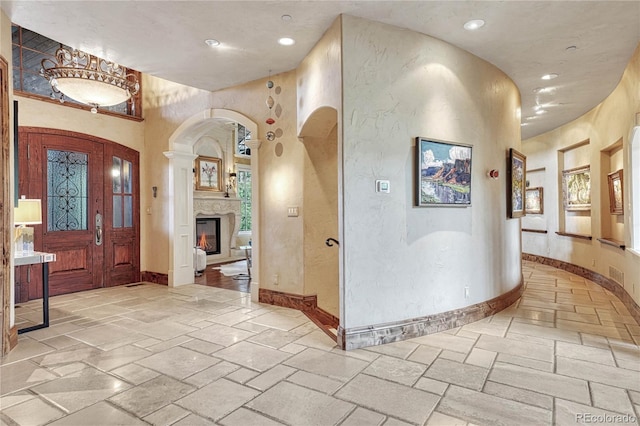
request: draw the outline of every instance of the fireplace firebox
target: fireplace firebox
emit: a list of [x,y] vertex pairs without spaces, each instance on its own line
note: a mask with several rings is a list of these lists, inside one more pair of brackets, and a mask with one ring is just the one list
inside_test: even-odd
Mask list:
[[196,229],[195,236],[196,238],[195,245],[199,247],[206,252],[207,255],[217,254],[221,254],[220,231],[220,218],[196,218]]

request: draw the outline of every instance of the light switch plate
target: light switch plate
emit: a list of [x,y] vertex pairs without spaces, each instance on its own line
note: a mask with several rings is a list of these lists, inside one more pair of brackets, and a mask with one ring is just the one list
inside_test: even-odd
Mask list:
[[288,207],[288,217],[298,217],[299,215],[299,207],[295,206],[297,207]]
[[390,181],[388,180],[376,180],[376,192],[385,193],[390,193]]

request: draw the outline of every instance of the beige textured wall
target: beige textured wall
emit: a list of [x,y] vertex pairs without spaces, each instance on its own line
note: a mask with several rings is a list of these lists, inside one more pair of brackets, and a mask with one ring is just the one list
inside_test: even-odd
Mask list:
[[341,18],[338,18],[318,42],[299,66],[297,74],[298,88],[298,131],[304,138],[305,151],[304,164],[304,295],[318,295],[318,306],[335,316],[340,318],[339,267],[340,246],[327,247],[324,242],[329,237],[340,240],[339,222],[340,164],[339,147],[342,142],[341,120],[342,102],[341,33]]
[[[519,219],[506,219],[506,156],[510,147],[520,148],[519,91],[511,79],[494,66],[456,47],[425,35],[378,23],[343,15],[343,126],[344,242],[344,314],[340,325],[349,328],[399,321],[460,308],[491,299],[514,288],[521,282],[520,239]],[[418,136],[473,145],[471,208],[414,208],[414,139]],[[390,180],[390,194],[375,192],[375,179]],[[493,181],[485,175],[489,169],[499,169],[501,179]],[[469,298],[464,298],[464,287],[469,287]]]
[[[341,29],[342,17],[339,17],[325,33],[301,63],[297,70],[298,110],[298,132],[303,134],[302,129],[310,116],[318,109],[324,107],[330,107],[338,111],[338,122],[341,123],[342,99],[342,94]],[[341,138],[341,124],[339,124],[338,138]],[[330,130],[333,126],[329,126],[326,130]]]
[[[169,161],[162,153],[169,150],[169,137],[185,120],[209,107],[211,92],[199,90],[148,75],[143,75],[143,108],[145,132],[144,145],[145,161],[141,175],[141,215],[142,247],[149,247],[149,250],[142,250],[141,259],[142,271],[148,271],[167,274],[170,265],[169,254],[169,210],[170,202],[167,189],[169,176],[168,169]],[[157,198],[152,198],[152,186],[158,186]]]
[[45,102],[25,97],[18,96],[14,97],[19,101],[19,126],[29,126],[59,129],[88,134],[109,140],[136,150],[142,154],[144,150],[144,123],[101,114],[92,114],[90,111],[67,107],[61,104]]
[[[162,153],[169,149],[168,144],[169,137],[185,120],[209,108],[229,109],[243,114],[258,124],[259,134],[252,137],[263,141],[260,150],[260,181],[261,217],[261,287],[299,294],[303,293],[302,242],[302,216],[296,218],[287,216],[287,207],[302,206],[302,175],[304,148],[296,134],[296,76],[295,71],[272,76],[275,86],[271,93],[266,86],[267,78],[212,93],[195,89],[146,75],[144,82],[145,96],[144,102],[145,120],[145,147],[151,167],[147,168],[142,184],[144,188],[158,186],[158,198],[152,200],[150,192],[143,199],[143,211],[151,207],[152,214],[146,216],[148,227],[145,232],[146,242],[154,247],[153,253],[147,253],[146,263],[150,271],[167,273],[169,252],[168,229],[168,202],[166,195],[168,161]],[[271,115],[277,121],[271,127],[264,122],[270,115],[265,102],[270,93],[274,97],[276,104]],[[265,134],[269,129],[280,135],[273,141],[266,141]],[[275,112],[279,103],[282,112],[278,118]]]
[[[550,132],[523,141],[522,151],[527,157],[528,169],[544,168],[541,178],[544,187],[545,203],[544,215],[523,217],[523,228],[548,229],[548,234],[523,235],[523,252],[555,258],[593,270],[608,277],[610,265],[624,272],[625,278],[624,288],[640,304],[640,256],[628,250],[624,251],[599,243],[596,238],[613,236],[625,240],[628,248],[630,244],[630,223],[627,209],[624,216],[610,216],[606,174],[622,168],[626,171],[630,170],[628,147],[631,131],[636,122],[636,115],[640,110],[640,45],[631,58],[618,86],[603,102],[583,116]],[[582,165],[590,164],[592,209],[580,217],[582,231],[594,237],[591,241],[558,236],[554,233],[562,227],[567,218],[562,208],[562,193],[559,183],[563,167],[558,164],[558,152],[587,139],[590,145],[580,148],[573,161]],[[624,149],[606,152],[621,139]],[[629,173],[625,173],[625,198],[629,195]]]

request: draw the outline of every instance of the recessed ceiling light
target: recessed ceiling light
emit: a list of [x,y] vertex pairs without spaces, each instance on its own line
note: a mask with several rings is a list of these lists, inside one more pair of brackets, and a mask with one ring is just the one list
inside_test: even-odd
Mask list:
[[554,79],[558,77],[558,74],[556,73],[549,73],[551,74],[546,74],[541,77],[541,79],[546,80],[550,80]]
[[464,24],[464,29],[471,31],[476,30],[484,26],[485,22],[484,20],[479,19],[475,19],[469,21]]
[[291,38],[287,37],[282,37],[284,38],[280,38],[278,41],[279,44],[285,46],[290,46],[294,44],[295,44],[295,40]]
[[573,45],[568,47],[567,46],[566,51],[571,52],[573,52],[577,50],[577,46]]
[[292,20],[292,16],[287,14],[285,14],[281,16],[281,19],[284,21],[290,21]]
[[213,47],[219,46],[220,44],[221,43],[217,40],[213,39],[209,39],[205,40],[205,42],[208,46]]

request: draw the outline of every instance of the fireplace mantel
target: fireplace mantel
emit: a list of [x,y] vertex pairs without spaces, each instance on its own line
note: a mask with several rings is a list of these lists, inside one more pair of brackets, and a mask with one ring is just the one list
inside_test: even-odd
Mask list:
[[241,202],[240,198],[229,198],[217,197],[194,192],[193,206],[194,214],[194,221],[199,215],[204,216],[228,216],[230,223],[230,248],[236,248],[236,241],[240,226]]

